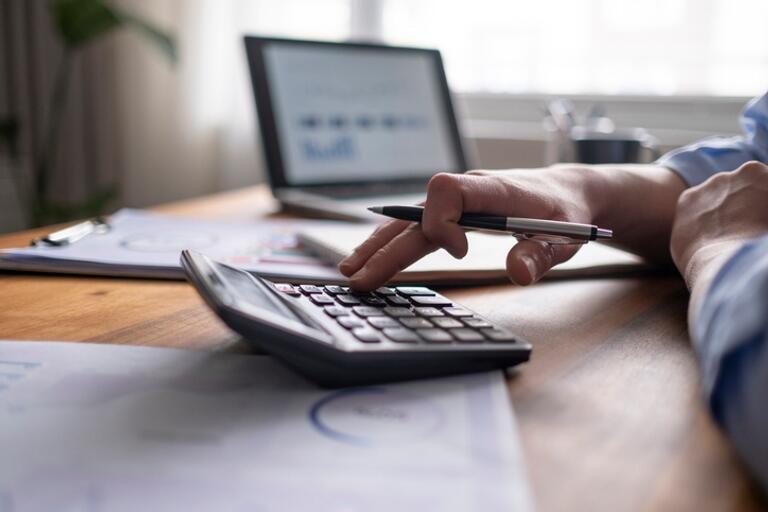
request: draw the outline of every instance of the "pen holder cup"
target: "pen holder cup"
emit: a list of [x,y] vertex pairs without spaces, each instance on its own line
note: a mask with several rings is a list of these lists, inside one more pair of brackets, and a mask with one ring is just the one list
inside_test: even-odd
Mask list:
[[571,132],[571,139],[574,150],[575,162],[591,164],[649,163],[660,157],[657,140],[644,129],[640,128],[634,128],[607,133],[587,131],[581,127],[576,127]]

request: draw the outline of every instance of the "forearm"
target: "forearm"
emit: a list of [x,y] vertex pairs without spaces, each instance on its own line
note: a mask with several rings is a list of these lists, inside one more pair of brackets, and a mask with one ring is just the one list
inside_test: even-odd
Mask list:
[[678,197],[687,187],[677,174],[667,168],[654,165],[613,165],[572,167],[563,165],[553,168],[562,172],[570,171],[579,174],[578,185],[583,188],[584,199],[592,209],[593,222],[602,227],[613,229],[615,243],[652,261],[665,264],[670,262],[669,247],[670,236]]

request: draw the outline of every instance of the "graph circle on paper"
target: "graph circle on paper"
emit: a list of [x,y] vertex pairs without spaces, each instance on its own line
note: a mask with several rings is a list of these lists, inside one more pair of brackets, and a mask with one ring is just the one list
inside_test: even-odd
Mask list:
[[135,234],[124,238],[120,243],[121,246],[129,250],[141,252],[179,252],[185,249],[203,249],[214,245],[217,241],[217,236],[211,233],[197,232],[158,231],[154,232]]
[[442,422],[441,410],[427,398],[396,390],[380,387],[368,387],[343,390],[329,394],[314,404],[309,413],[311,423],[322,435],[343,443],[363,446],[394,442],[413,441],[425,438],[436,431]]

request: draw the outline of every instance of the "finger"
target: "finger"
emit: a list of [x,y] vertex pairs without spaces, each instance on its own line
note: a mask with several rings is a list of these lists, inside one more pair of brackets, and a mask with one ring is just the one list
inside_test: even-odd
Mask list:
[[385,223],[378,227],[367,240],[360,245],[347,257],[338,264],[339,272],[348,277],[358,271],[366,262],[372,256],[380,249],[398,235],[411,223],[407,221],[397,220],[393,220]]
[[438,174],[430,180],[427,190],[427,195],[421,222],[421,227],[425,237],[431,242],[446,249],[454,258],[461,258],[466,255],[468,248],[468,242],[464,231],[457,223],[464,210],[464,204],[461,181],[457,176],[449,174]]
[[456,224],[463,212],[480,212],[491,215],[507,215],[513,212],[516,207],[524,208],[524,205],[518,205],[518,199],[524,199],[513,187],[502,181],[481,176],[440,173],[433,177],[429,183],[422,223],[422,228],[427,239],[437,245],[444,248],[456,258],[463,257],[467,251],[467,240],[463,229]]
[[396,274],[409,266],[414,262],[426,255],[434,251],[439,247],[426,239],[419,225],[412,225],[399,234],[388,244],[376,251],[359,271],[350,277],[350,286],[354,289],[364,291],[372,290],[384,284]]
[[561,245],[552,245],[544,242],[532,240],[524,240],[517,243],[508,253],[506,266],[508,275],[513,282],[520,285],[528,285],[536,282],[548,271],[554,266],[569,259],[577,252],[581,245],[577,244]]

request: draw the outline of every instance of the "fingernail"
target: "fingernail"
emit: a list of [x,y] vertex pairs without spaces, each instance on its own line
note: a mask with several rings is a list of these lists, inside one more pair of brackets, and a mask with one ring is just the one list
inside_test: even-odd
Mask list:
[[338,270],[346,275],[346,271],[349,269],[350,265],[349,259],[347,258],[338,263]]
[[524,264],[528,271],[531,279],[530,282],[532,283],[536,280],[537,276],[537,270],[535,262],[531,257],[527,256],[521,256],[520,259]]

